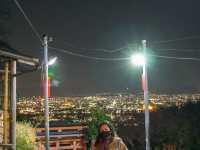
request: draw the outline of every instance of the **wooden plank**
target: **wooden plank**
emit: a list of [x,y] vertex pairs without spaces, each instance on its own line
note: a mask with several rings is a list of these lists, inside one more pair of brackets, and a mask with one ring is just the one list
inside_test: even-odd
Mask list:
[[[67,127],[50,127],[49,130],[81,130],[87,128],[86,126],[71,126]],[[39,132],[45,131],[45,128],[36,128],[36,131],[41,131]]]

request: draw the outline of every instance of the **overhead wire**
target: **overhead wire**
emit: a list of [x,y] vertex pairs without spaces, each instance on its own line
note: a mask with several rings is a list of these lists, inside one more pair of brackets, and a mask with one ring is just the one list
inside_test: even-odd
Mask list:
[[121,58],[110,58],[100,57],[96,57],[85,55],[79,53],[75,53],[68,50],[62,48],[58,48],[49,46],[50,49],[53,49],[67,54],[80,57],[94,60],[109,61],[121,61],[131,59],[129,57]]
[[[119,61],[131,59],[130,57],[122,58],[111,58],[95,57],[81,54],[72,52],[65,49],[53,47],[48,47],[50,48],[67,54],[84,58],[96,60],[107,61]],[[29,25],[36,36],[40,41],[42,44],[43,42],[41,38],[39,33],[32,23],[28,16],[26,14],[19,2],[17,0],[13,0],[20,11]],[[179,41],[194,39],[200,39],[200,35],[196,35],[194,36],[190,36],[174,39],[170,40],[158,41],[150,42],[153,44],[158,44],[174,42]],[[156,57],[159,58],[167,59],[184,60],[189,60],[200,61],[200,58],[188,57],[177,57],[169,56],[159,55],[155,55],[151,54],[150,56]],[[112,53],[120,51],[128,47],[121,47],[123,48],[113,49],[115,50],[101,49],[92,49],[98,51],[99,51]],[[74,49],[81,49],[88,50],[90,49],[82,48],[76,48]],[[170,50],[178,50],[176,49],[167,49]],[[75,46],[72,47],[72,44],[70,44],[72,48]]]
[[181,51],[184,52],[182,51],[187,52],[196,51],[200,51],[200,48],[154,48],[153,51]]
[[151,56],[159,58],[168,59],[181,60],[189,60],[196,61],[200,61],[200,58],[192,57],[177,57],[171,56],[159,55],[149,54],[149,56]]
[[154,41],[150,43],[154,44],[161,44],[174,42],[179,41],[181,41],[193,39],[200,39],[200,35],[195,35],[193,36],[187,36],[179,38],[168,40],[158,41]]
[[[39,33],[32,23],[28,16],[26,14],[19,2],[17,0],[13,0],[20,11],[31,28],[33,32],[40,41],[42,44],[43,42],[43,40],[41,38]],[[79,48],[67,42],[64,43],[66,43],[72,48],[82,50],[86,50],[99,51],[103,52],[110,53],[118,52],[126,48],[128,47],[126,46],[116,49],[111,50],[109,49],[93,49],[83,48]]]
[[29,25],[31,28],[33,32],[40,41],[42,44],[43,42],[43,40],[41,38],[39,33],[32,23],[28,16],[26,14],[19,2],[17,0],[13,0],[20,11]]
[[[106,61],[120,61],[129,60],[132,58],[130,57],[111,58],[97,57],[85,55],[78,53],[72,52],[68,50],[60,48],[52,47],[48,47],[51,49],[53,49],[67,54],[75,56],[84,58],[89,59],[95,60]],[[182,60],[200,61],[200,58],[194,57],[178,57],[170,56],[162,55],[148,54],[148,56],[152,56],[153,57],[167,59]]]
[[71,48],[79,50],[95,51],[110,53],[120,52],[121,51],[128,48],[128,46],[124,46],[119,48],[113,49],[99,48],[87,48],[75,46],[75,45],[65,41],[66,42],[62,42],[64,43],[70,47]]
[[[119,52],[130,47],[126,46],[120,48],[114,49],[106,49],[102,48],[104,49],[98,48],[100,49],[96,48],[91,49],[87,48],[79,47],[75,46],[72,44],[68,42],[65,42],[69,47],[80,50],[96,51],[104,52],[108,53],[112,53]],[[166,43],[174,42],[179,41],[193,39],[197,39],[199,38],[200,40],[200,35],[195,35],[197,36],[190,36],[174,39],[170,40],[158,41],[150,42],[150,44],[153,43],[153,44]],[[161,50],[169,51],[180,51],[179,49],[163,49]],[[187,51],[188,49],[181,49],[181,51]],[[189,49],[191,50],[199,50],[197,49]],[[160,50],[162,49],[158,49]]]
[[[76,53],[69,51],[65,50],[67,49],[62,49],[53,47],[49,47],[49,48],[62,52],[75,56],[77,56],[90,59],[97,60],[112,61],[119,61],[129,59],[127,58],[108,58],[94,57],[81,54]],[[37,30],[34,26],[29,18],[26,14],[19,2],[16,0],[14,0],[15,3],[18,8],[22,14],[29,25],[36,36],[40,41],[42,44],[43,42],[41,38],[40,35]],[[119,51],[125,48],[126,47],[122,47],[122,48],[112,50],[102,49],[96,49],[94,50],[107,52],[111,53]],[[82,48],[80,49],[85,49],[86,51],[86,48]],[[73,46],[70,43],[71,47]]]

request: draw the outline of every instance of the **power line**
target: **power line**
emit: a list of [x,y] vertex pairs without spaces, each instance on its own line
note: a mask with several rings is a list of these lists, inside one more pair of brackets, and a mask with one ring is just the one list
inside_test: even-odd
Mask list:
[[17,0],[14,0],[15,3],[18,8],[22,14],[29,25],[36,36],[40,41],[42,44],[43,42],[41,38],[40,35],[36,29],[33,25],[30,20],[21,6]]
[[151,56],[159,58],[168,59],[181,60],[189,60],[196,61],[200,61],[200,58],[190,57],[177,57],[169,56],[159,55],[155,55],[151,54],[148,56]]
[[[95,60],[106,61],[119,61],[130,60],[131,58],[132,57],[116,58],[110,58],[96,57],[85,55],[77,53],[72,52],[65,49],[53,47],[48,47],[51,49],[57,50],[57,51],[71,55],[84,58],[89,59]],[[148,54],[148,55],[153,57],[167,59],[182,60],[200,61],[200,58],[190,57],[176,57],[170,56],[160,55]]]
[[[28,17],[20,4],[17,0],[14,0],[15,3],[18,8],[22,14],[29,25],[36,36],[40,41],[42,44],[43,42],[43,40],[41,39],[40,35],[37,30],[34,26],[31,21]],[[91,49],[83,48],[79,48],[67,42],[64,43],[66,43],[72,48],[82,50],[86,50],[99,51],[109,53],[119,52],[124,49],[128,48],[128,46],[126,46],[116,49],[112,50],[106,49]],[[158,41],[150,42],[153,44],[161,44],[174,42],[179,41],[194,39],[200,39],[200,35],[195,35],[193,36],[189,36],[175,39],[169,40]],[[165,49],[169,51],[175,50],[173,51],[177,50],[176,51],[179,49]]]
[[75,45],[65,41],[66,42],[62,42],[64,43],[70,47],[71,48],[79,50],[95,51],[110,53],[120,52],[121,51],[128,48],[128,46],[124,46],[119,48],[113,49],[99,48],[87,48],[75,46]]
[[[109,61],[118,61],[129,60],[130,58],[131,57],[121,58],[105,58],[89,56],[77,53],[72,52],[65,49],[58,48],[52,47],[48,47],[50,48],[61,52],[75,56],[81,57],[84,58],[96,60]],[[40,36],[40,35],[28,17],[21,6],[17,0],[14,0],[14,1],[16,5],[23,15],[25,19],[38,39],[39,39],[42,44],[43,42],[43,41]],[[153,44],[158,44],[174,42],[179,41],[194,39],[200,39],[200,35],[195,35],[197,36],[191,36],[174,39],[170,40],[160,41],[150,42]],[[200,61],[200,58],[196,58],[192,57],[189,58],[185,57],[175,57],[169,56],[153,55],[151,54],[150,56],[167,59],[184,60],[189,60]],[[116,49],[112,50],[104,49],[93,49],[91,50],[106,52],[111,53],[118,52],[129,47],[123,47]],[[86,50],[90,50],[92,49],[83,48],[79,48],[75,47],[71,44],[68,43],[72,48]],[[179,50],[177,49],[164,49],[167,50]],[[198,50],[197,48],[196,50]]]
[[153,44],[161,44],[174,42],[179,41],[189,40],[194,39],[200,39],[200,35],[196,35],[192,36],[188,36],[175,39],[169,40],[158,41],[150,42]]
[[158,48],[160,49],[155,48],[155,50],[153,47],[153,51],[180,51],[184,52],[182,51],[187,52],[196,51],[200,51],[200,48],[172,48],[166,49],[168,48],[164,49],[166,48],[162,49],[164,48]]
[[[80,50],[98,51],[102,52],[111,53],[120,52],[120,51],[128,48],[128,46],[120,47],[122,48],[112,49],[114,50],[110,49],[103,49],[105,48],[101,49],[102,48],[98,49],[99,48],[95,49],[96,48],[92,49],[84,48],[75,46],[72,44],[68,42],[65,42],[66,44],[72,48]],[[200,40],[200,35],[196,35],[194,36],[190,36],[174,39],[170,40],[158,41],[150,42],[151,45],[151,43],[154,44],[158,44],[167,43],[179,41],[194,39],[198,39],[199,38]],[[200,50],[200,49],[176,49],[178,48],[174,49],[173,48],[171,49],[161,49],[164,51],[186,51],[190,50],[192,51],[196,50]],[[136,45],[136,43],[133,44]]]
[[48,47],[51,49],[53,49],[67,54],[75,56],[84,58],[89,59],[95,60],[106,61],[120,61],[129,60],[130,58],[129,57],[123,58],[110,58],[96,57],[85,55],[79,53],[75,53],[67,50],[65,49],[53,47]]

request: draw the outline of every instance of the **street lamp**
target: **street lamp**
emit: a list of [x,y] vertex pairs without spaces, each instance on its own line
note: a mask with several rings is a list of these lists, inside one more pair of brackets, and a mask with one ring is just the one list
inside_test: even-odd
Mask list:
[[149,128],[150,119],[149,116],[149,112],[148,105],[149,107],[148,92],[148,80],[147,76],[146,59],[146,40],[144,40],[142,41],[143,49],[143,54],[136,54],[131,57],[131,61],[134,65],[138,66],[142,66],[143,67],[142,80],[142,84],[144,95],[144,99],[145,115],[145,138],[146,146],[146,150],[150,150],[150,145]]
[[145,63],[145,58],[143,54],[142,53],[138,53],[131,56],[131,61],[133,65],[139,66],[143,66]]
[[[45,107],[45,146],[46,150],[47,150],[51,149],[49,147],[49,110],[48,97],[50,92],[48,87],[51,86],[48,84],[50,84],[49,80],[49,76],[48,72],[49,70],[48,68],[56,63],[57,59],[57,57],[54,57],[48,60],[48,59],[46,59],[48,57],[48,55],[46,54],[45,58],[46,60],[46,61],[43,62],[41,66],[42,84],[41,82],[42,86],[43,89],[42,90],[44,93],[45,103],[44,101]],[[47,45],[46,48],[47,50]],[[45,52],[47,53],[47,51]]]
[[[45,102],[44,100],[45,112],[45,144],[46,150],[47,150],[51,149],[49,147],[49,108],[48,93],[49,93],[48,90],[48,69],[49,65],[48,56],[48,42],[51,42],[52,40],[52,38],[47,37],[49,36],[43,35],[43,39],[44,53],[44,62],[43,60],[44,68],[44,82],[45,80],[44,85],[44,96]],[[56,59],[54,59],[51,63],[50,61],[50,65],[55,62]]]
[[57,57],[54,57],[49,60],[48,61],[48,66],[51,66],[56,63],[57,59]]

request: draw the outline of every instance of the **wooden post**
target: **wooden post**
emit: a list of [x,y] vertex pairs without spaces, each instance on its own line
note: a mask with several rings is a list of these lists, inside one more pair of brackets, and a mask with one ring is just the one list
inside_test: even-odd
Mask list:
[[11,86],[12,84],[11,89],[11,109],[12,115],[11,119],[12,117],[11,122],[11,135],[12,139],[11,141],[13,145],[12,146],[12,150],[16,150],[16,63],[17,65],[16,60],[13,60],[11,64]]
[[[3,142],[4,144],[8,144],[9,140],[9,119],[8,104],[8,81],[9,83],[8,76],[9,72],[8,67],[9,69],[9,64],[7,61],[5,64],[4,72],[5,70],[4,75],[4,83],[3,87],[4,85],[3,89],[4,93],[3,91],[3,98],[4,96],[3,101],[3,136],[4,134],[3,138]],[[7,149],[6,147],[5,150]]]

